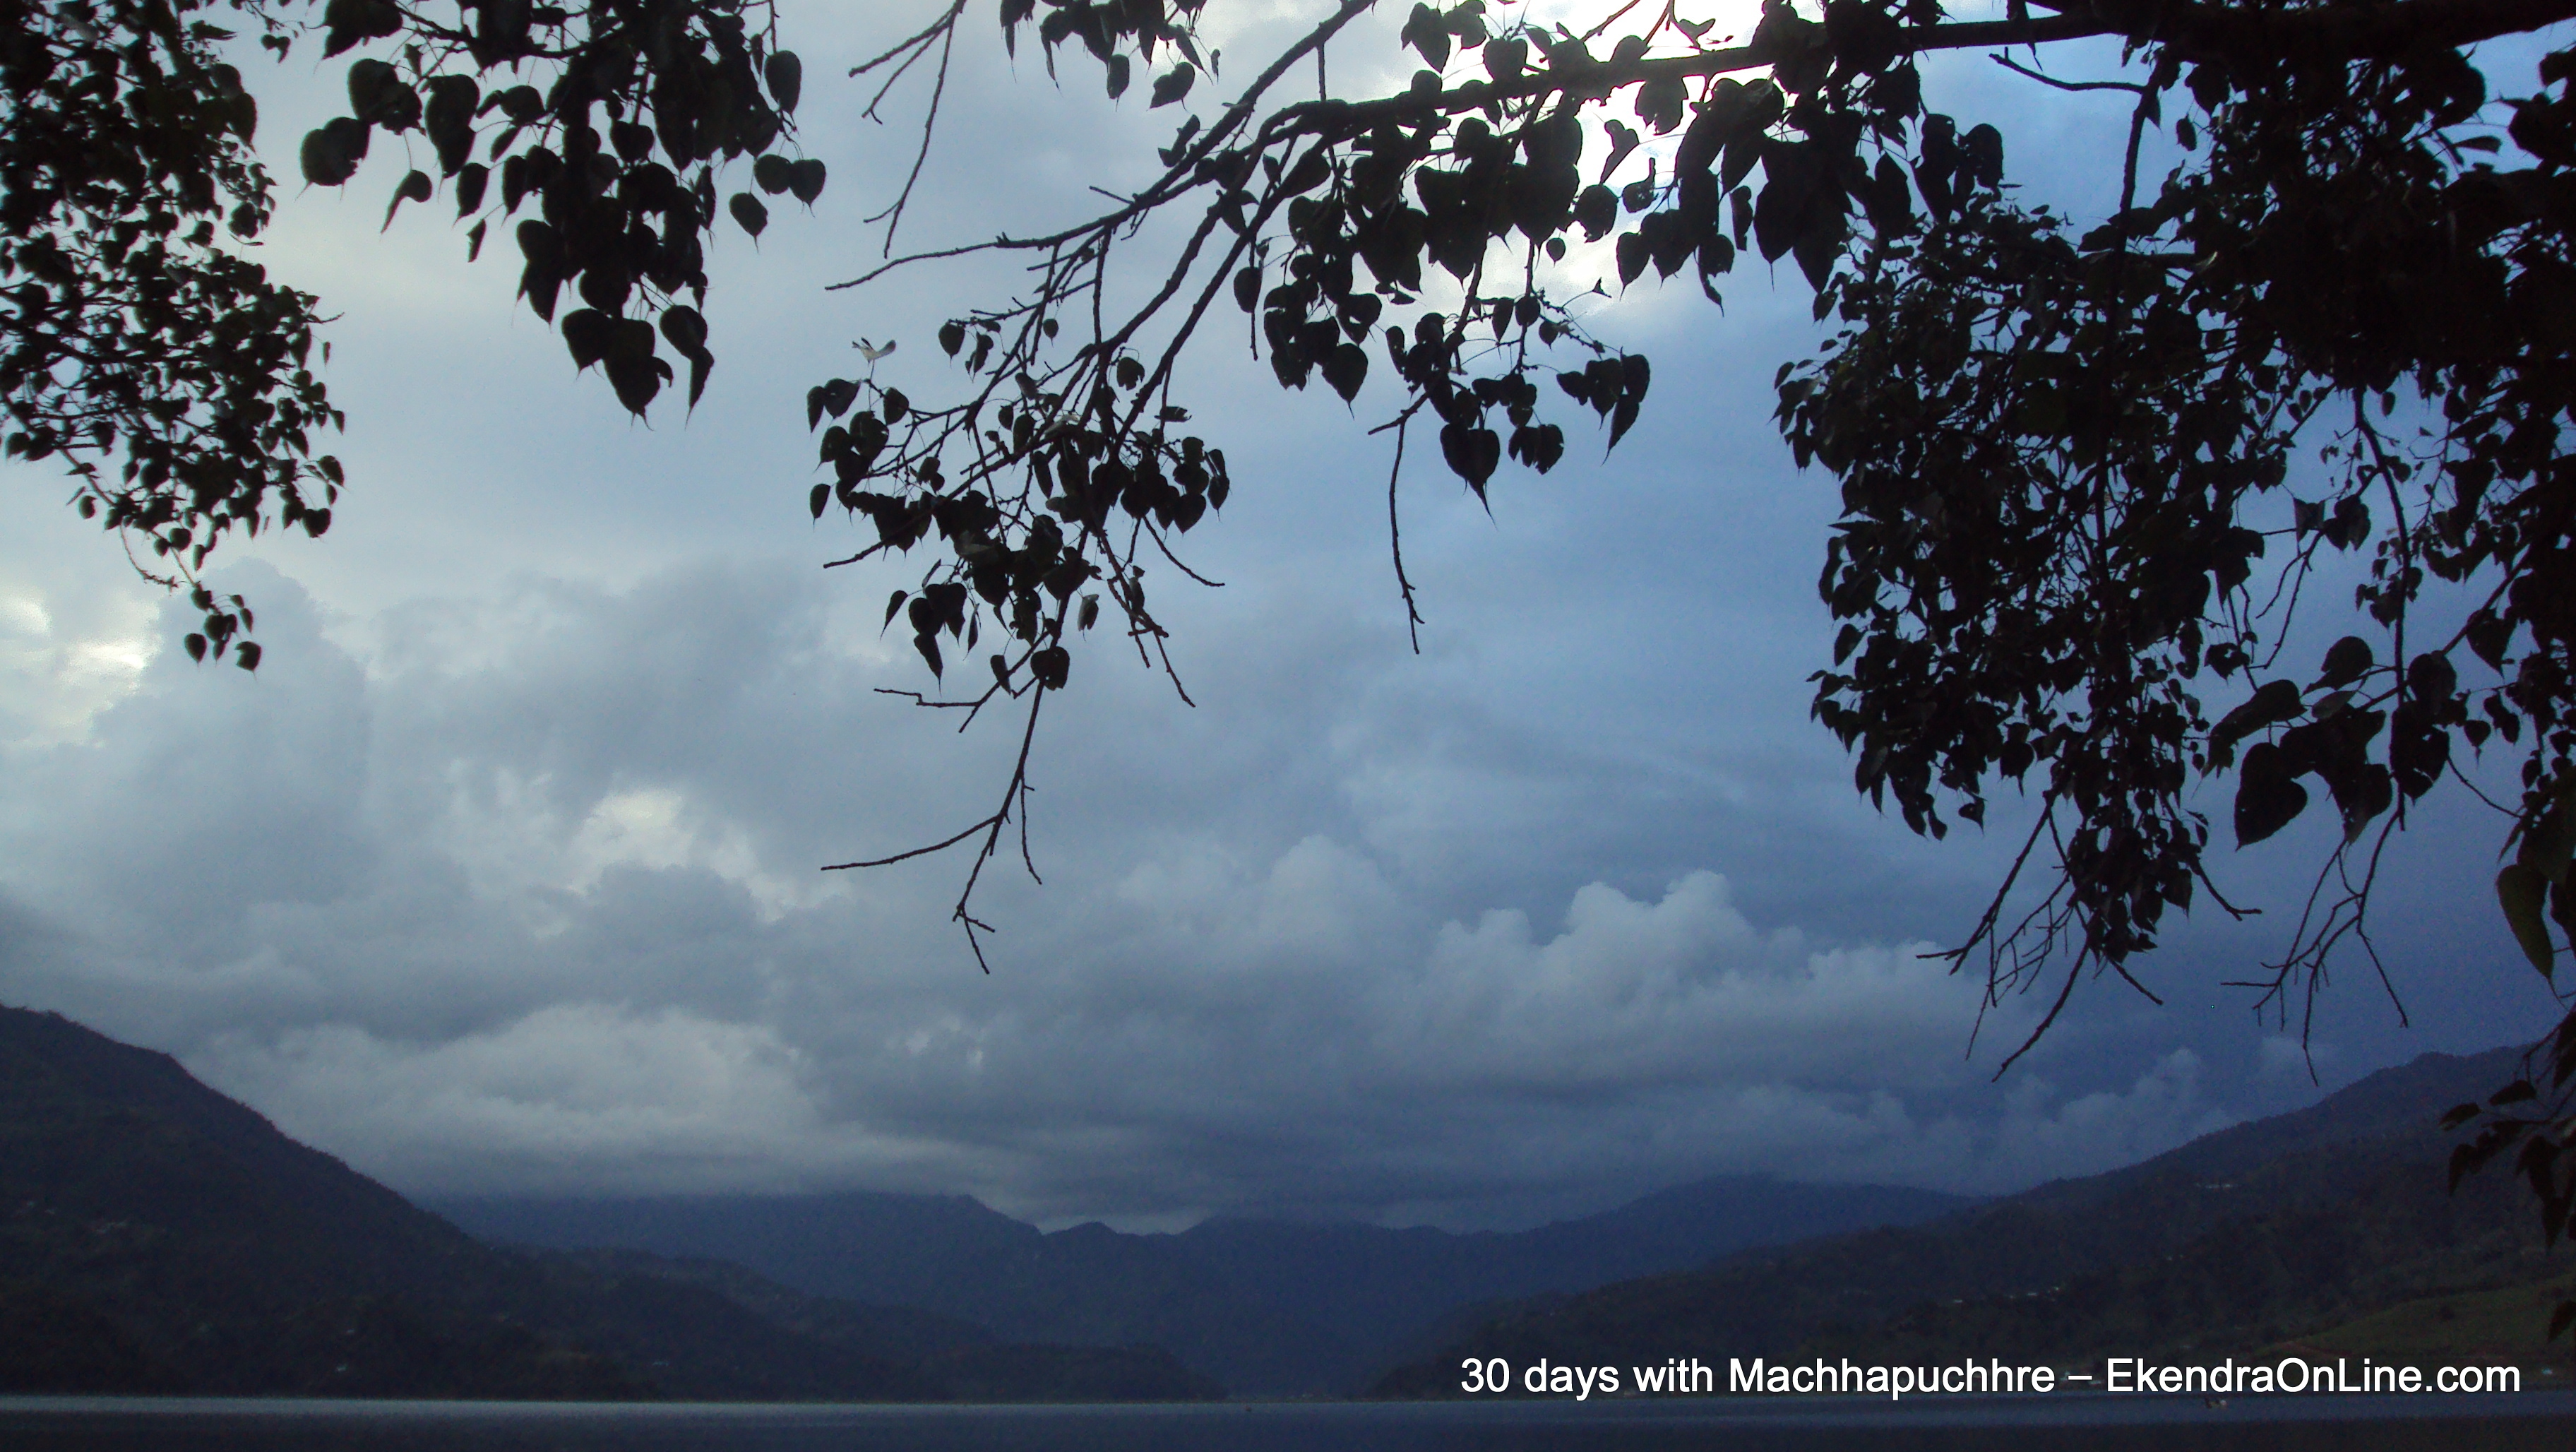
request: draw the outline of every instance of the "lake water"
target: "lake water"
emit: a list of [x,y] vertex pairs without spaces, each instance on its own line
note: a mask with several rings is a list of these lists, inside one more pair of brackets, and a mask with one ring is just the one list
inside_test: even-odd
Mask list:
[[827,1452],[1235,1452],[1663,1452],[1667,1449],[1779,1452],[2099,1449],[2103,1452],[2433,1452],[2562,1452],[2576,1445],[2576,1391],[2474,1396],[2243,1396],[2213,1408],[2197,1397],[2067,1395],[1886,1401],[1837,1398],[1391,1404],[1224,1404],[1076,1407],[584,1405],[0,1397],[0,1448],[10,1452],[573,1452]]

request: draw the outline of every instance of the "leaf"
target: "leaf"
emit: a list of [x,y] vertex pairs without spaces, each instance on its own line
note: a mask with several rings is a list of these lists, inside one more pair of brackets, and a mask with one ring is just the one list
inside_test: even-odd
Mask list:
[[1641,138],[1637,132],[1620,121],[1610,120],[1604,124],[1610,143],[1610,150],[1599,174],[1601,181],[1606,182],[1619,166],[1641,143]]
[[2213,762],[2222,766],[2233,759],[2233,745],[2254,732],[2299,717],[2305,709],[2299,688],[2291,681],[2281,680],[2262,685],[2249,700],[2227,713],[2211,732],[2209,744]]
[[1444,66],[1451,49],[1451,37],[1439,14],[1428,4],[1416,3],[1399,34],[1400,44],[1415,49],[1430,67],[1436,70]]
[[2530,864],[2518,862],[2505,866],[2496,878],[2496,892],[2507,923],[2527,959],[2544,978],[2554,980],[2554,948],[2542,916],[2548,880]]
[[621,403],[638,417],[642,417],[664,383],[672,379],[674,371],[668,362],[657,357],[613,352],[604,362],[604,368]]
[[1111,56],[1106,63],[1106,95],[1113,100],[1119,99],[1130,86],[1132,69],[1130,58],[1123,53]]
[[381,60],[367,59],[353,63],[347,77],[347,89],[354,118],[399,134],[420,124],[424,105],[418,93],[400,79],[393,66]]
[[2437,783],[2450,760],[2450,734],[2434,722],[2434,711],[2423,700],[2407,700],[2392,716],[2389,763],[2398,780],[2399,787],[2411,801],[2422,797]]
[[1632,283],[1641,275],[1651,259],[1649,243],[1641,232],[1631,231],[1620,235],[1615,245],[1615,257],[1618,276],[1623,287]]
[[560,240],[552,227],[540,220],[530,219],[519,223],[516,233],[525,261],[520,289],[538,315],[551,323],[558,291],[562,281]]
[[615,320],[599,310],[584,308],[566,314],[561,325],[568,348],[578,370],[588,369],[606,356],[615,332]]
[[1352,402],[1364,381],[1369,367],[1367,353],[1354,344],[1343,343],[1321,358],[1320,368],[1327,382],[1346,403]]
[[[1633,106],[1634,112],[1657,135],[1669,134],[1679,123],[1687,100],[1685,83],[1680,77],[1667,77],[1648,81],[1637,88]],[[1622,45],[1640,37],[1623,38]]]
[[207,647],[207,640],[202,634],[190,633],[183,637],[183,645],[192,660],[198,663],[203,663]]
[[730,198],[728,206],[731,216],[755,241],[767,225],[768,218],[765,206],[747,192],[738,192]]
[[2234,823],[2240,848],[2264,840],[2298,817],[2309,801],[2307,790],[2292,778],[2286,756],[2275,743],[2259,743],[2247,751],[2240,774],[2239,788],[2234,807]]
[[335,56],[365,41],[391,35],[402,29],[403,14],[391,0],[331,0],[325,9],[323,23],[328,32],[324,57]]
[[1970,180],[1992,187],[2001,186],[2004,161],[2003,141],[2000,132],[1991,124],[1980,124],[1962,136],[1959,143],[1963,171]]
[[772,97],[781,112],[792,115],[797,108],[801,92],[801,62],[795,53],[782,50],[769,55],[764,67],[764,74]]
[[832,491],[832,485],[828,483],[819,483],[812,486],[809,495],[809,507],[812,517],[819,520],[829,501]]
[[2517,861],[2530,866],[2549,882],[2567,881],[2572,858],[2576,858],[2576,807],[2572,793],[2550,803],[2535,818],[2526,820],[2521,827]]
[[2336,641],[2326,652],[2320,677],[2310,685],[2310,690],[2338,688],[2352,684],[2369,671],[2375,661],[2369,642],[2360,637],[2348,635]]
[[886,423],[872,412],[862,411],[852,417],[846,446],[836,461],[837,466],[851,472],[844,477],[863,476],[872,469],[889,438]]
[[543,96],[533,85],[519,85],[494,94],[485,104],[487,108],[498,107],[512,123],[524,126],[538,121],[544,114],[545,104]]
[[1175,103],[1183,99],[1194,84],[1196,73],[1194,69],[1185,65],[1157,77],[1151,89],[1150,109]]
[[900,588],[892,592],[886,607],[881,628],[889,627],[894,617],[906,601],[908,592]]
[[2472,1142],[2455,1147],[2449,1161],[2449,1187],[2455,1192],[2462,1178],[2479,1170],[2505,1148],[2520,1138],[2530,1126],[2525,1122],[2508,1121],[2489,1125]]
[[[1650,360],[1640,354],[1623,354],[1616,363],[1618,385],[1617,400],[1610,413],[1611,430],[1608,447],[1613,449],[1635,421],[1651,382]],[[1597,408],[1602,403],[1606,389],[1595,388],[1594,401]]]
[[1511,454],[1542,474],[1548,473],[1563,456],[1564,438],[1562,429],[1552,424],[1523,427],[1515,430],[1510,446]]
[[299,151],[300,169],[307,182],[313,186],[334,187],[345,184],[354,174],[368,150],[368,127],[354,118],[342,117],[333,120],[307,134]]
[[1052,690],[1063,689],[1069,675],[1070,652],[1060,644],[1036,651],[1029,660],[1032,674],[1042,688]]
[[438,76],[427,81],[429,95],[424,110],[424,127],[438,155],[443,174],[455,175],[470,156],[474,138],[473,117],[481,95],[474,78],[462,76]]
[[914,644],[936,678],[944,676],[944,669],[939,646],[934,632],[925,632],[914,636]]
[[632,121],[619,120],[612,122],[609,128],[611,143],[619,158],[630,166],[644,162],[650,157],[656,139],[651,128]]
[[2447,701],[2457,690],[2457,674],[2447,655],[2441,652],[2427,652],[2419,655],[2409,667],[2407,681],[2408,694],[2427,702]]
[[2326,774],[2330,790],[2344,819],[2346,843],[2357,840],[2369,823],[2391,806],[2394,796],[2391,771],[2377,762],[2365,762],[2356,769],[2349,766]]
[[1454,423],[1442,426],[1440,441],[1444,457],[1450,468],[1481,496],[1501,457],[1501,441],[1493,430]]
[[380,231],[388,230],[396,212],[404,200],[427,202],[433,195],[434,185],[427,173],[416,169],[409,172],[397,187],[390,202]]
[[1296,164],[1289,169],[1278,184],[1277,195],[1284,197],[1297,195],[1313,189],[1331,178],[1333,170],[1326,146],[1318,145],[1305,153]]
[[810,206],[819,196],[825,186],[827,172],[825,162],[814,158],[804,158],[789,164],[788,189],[800,202]]
[[774,195],[785,193],[789,188],[791,164],[787,158],[773,153],[756,158],[753,170],[754,183],[764,192]]
[[2489,609],[2482,608],[2472,613],[2464,629],[2465,638],[2475,654],[2491,668],[2502,671],[2519,623],[2515,619],[2499,616]]
[[659,322],[661,334],[684,356],[695,357],[704,351],[708,328],[703,316],[693,307],[676,304],[664,309]]
[[262,647],[257,642],[244,640],[235,647],[235,663],[239,669],[249,672],[255,672],[263,655]]
[[1897,236],[1911,233],[1915,224],[1911,201],[1912,194],[1906,170],[1893,157],[1881,155],[1865,198],[1865,208],[1874,230],[1885,236]]

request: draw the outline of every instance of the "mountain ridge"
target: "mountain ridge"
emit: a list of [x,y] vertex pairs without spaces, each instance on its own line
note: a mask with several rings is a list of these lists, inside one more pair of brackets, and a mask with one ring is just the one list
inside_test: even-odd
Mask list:
[[987,1341],[924,1350],[917,1314],[800,1298],[794,1314],[686,1276],[555,1261],[493,1249],[328,1155],[290,1140],[256,1112],[199,1083],[168,1055],[116,1042],[59,1016],[0,1006],[0,1391],[617,1399],[652,1398],[896,1400],[1216,1396],[1222,1389],[1152,1348],[1052,1348]]
[[1552,1289],[1581,1289],[1823,1229],[1923,1220],[1973,1202],[1938,1192],[1883,1186],[1810,1186],[1763,1177],[1730,1177],[1666,1189],[1596,1215],[1508,1233],[1225,1218],[1175,1233],[1127,1234],[1092,1221],[1045,1233],[965,1197],[849,1192],[793,1196],[436,1199],[433,1203],[466,1230],[497,1242],[556,1250],[612,1247],[736,1262],[807,1293],[922,1306],[1043,1341],[1111,1345],[1150,1340],[1237,1390],[1267,1394],[1317,1394],[1352,1389],[1458,1305]]
[[[1878,1229],[1741,1253],[1708,1267],[1492,1308],[1480,1326],[1392,1370],[1372,1386],[1377,1396],[1454,1396],[1457,1364],[1468,1356],[1576,1364],[1652,1364],[1676,1355],[1779,1357],[1823,1349],[2004,1347],[2067,1354],[2124,1316],[2165,1327],[2129,1349],[2263,1325],[2280,1341],[2283,1322],[2356,1312],[2372,1300],[2435,1289],[2439,1283],[2501,1283],[2542,1273],[2537,1236],[2511,1182],[2492,1174],[2453,1201],[2443,1194],[2441,1109],[2492,1090],[2513,1072],[2519,1049],[2470,1056],[2432,1055],[2374,1074],[2306,1109],[2217,1131],[2131,1167],[2044,1185],[1911,1227]],[[2307,1268],[2250,1300],[2234,1291],[2293,1261]],[[2138,1310],[2179,1284],[2199,1298],[2152,1317]],[[2364,1245],[2415,1259],[2374,1273],[2361,1260]],[[2082,1301],[2082,1315],[2057,1315]]]

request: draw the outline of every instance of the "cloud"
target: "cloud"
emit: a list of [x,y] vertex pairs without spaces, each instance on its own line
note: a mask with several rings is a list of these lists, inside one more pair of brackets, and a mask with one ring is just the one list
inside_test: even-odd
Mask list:
[[2035,1076],[2018,1081],[2008,1094],[2006,1115],[1994,1135],[1994,1149],[1979,1178],[1998,1186],[2016,1186],[2042,1179],[2075,1177],[2124,1166],[2238,1122],[2238,1117],[2205,1097],[2202,1059],[2188,1047],[2180,1047],[2155,1063],[2123,1092],[2100,1091],[2049,1104],[2055,1093],[2045,1079]]
[[861,1165],[882,1173],[912,1148],[824,1121],[800,1084],[806,1057],[767,1026],[717,1023],[677,1009],[644,1015],[615,1005],[572,1003],[550,1006],[505,1025],[429,1045],[388,1041],[346,1024],[292,1030],[268,1042],[220,1038],[197,1055],[201,1074],[260,1105],[290,1134],[338,1147],[361,1169],[402,1184],[503,1186],[530,1192],[674,1191],[800,1188]]
[[[253,565],[226,583],[260,596],[271,662],[254,678],[161,654],[79,740],[22,749],[8,787],[18,922],[0,988],[174,1048],[296,1132],[414,1189],[896,1184],[970,1190],[1037,1215],[1159,1215],[1287,1203],[1472,1217],[1724,1169],[1924,1168],[1923,1126],[1888,1109],[1888,1094],[1955,1092],[1974,993],[1910,945],[1871,947],[1753,926],[1721,874],[1690,869],[1651,892],[1574,879],[1542,919],[1520,905],[1449,911],[1477,888],[1398,845],[1430,792],[1450,833],[1528,821],[1556,777],[1601,775],[1538,736],[1493,750],[1480,703],[1417,692],[1409,730],[1369,715],[1404,658],[1346,650],[1331,614],[1301,635],[1267,619],[1275,678],[1236,671],[1187,724],[1232,746],[1191,756],[1184,797],[1142,807],[1171,750],[1081,718],[1175,709],[1145,675],[1110,676],[1044,753],[1034,850],[1057,880],[1045,889],[994,877],[998,976],[971,973],[934,894],[954,891],[956,861],[878,876],[813,873],[836,846],[916,843],[993,785],[1000,757],[875,694],[878,682],[913,679],[812,577],[768,564],[697,564],[615,591],[532,577],[492,598],[411,602],[368,624],[366,657],[339,648],[296,581]],[[1486,793],[1443,788],[1444,762],[1470,762]]]
[[406,603],[368,625],[363,659],[324,638],[325,616],[290,578],[254,565],[226,583],[260,596],[271,661],[255,678],[157,656],[81,740],[20,748],[7,787],[14,920],[0,990],[169,1046],[295,1131],[410,1189],[745,1188],[831,1183],[970,1190],[1031,1214],[1154,1217],[1267,1205],[1489,1221],[1730,1169],[1961,1181],[2038,1170],[2103,1143],[2098,1106],[2006,1153],[1942,1107],[1977,1082],[1959,1057],[1976,994],[1914,944],[1818,941],[1797,927],[1757,927],[1719,871],[1686,868],[1652,891],[1565,877],[1545,910],[1497,905],[1455,861],[1402,850],[1441,761],[1473,761],[1488,793],[1449,792],[1440,832],[1516,831],[1543,801],[1611,779],[1534,731],[1497,750],[1477,707],[1415,697],[1416,730],[1377,726],[1398,656],[1343,649],[1339,617],[1262,625],[1287,676],[1229,671],[1186,727],[1230,745],[1188,755],[1197,778],[1171,814],[1143,810],[1175,747],[1104,728],[1153,678],[1107,674],[1042,757],[1033,854],[1056,880],[1042,890],[997,872],[984,911],[1003,925],[995,977],[973,973],[941,911],[957,862],[827,878],[812,866],[850,845],[918,842],[994,785],[1000,757],[874,692],[909,675],[811,576],[772,565],[706,563],[658,572],[626,592],[529,577],[496,597]]

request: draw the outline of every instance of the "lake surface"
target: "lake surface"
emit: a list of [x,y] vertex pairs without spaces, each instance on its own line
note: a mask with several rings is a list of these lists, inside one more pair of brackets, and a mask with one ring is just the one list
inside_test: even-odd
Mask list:
[[724,1405],[588,1405],[0,1397],[0,1447],[12,1452],[270,1452],[826,1452],[1234,1452],[1558,1452],[1657,1452],[1682,1448],[1748,1452],[1834,1452],[1848,1448],[1943,1452],[1990,1448],[2178,1452],[2487,1452],[2576,1447],[2576,1391],[2489,1395],[2239,1397],[2213,1408],[2197,1397],[2060,1395],[1924,1398],[1898,1404],[1853,1398],[1274,1404],[1047,1407]]

